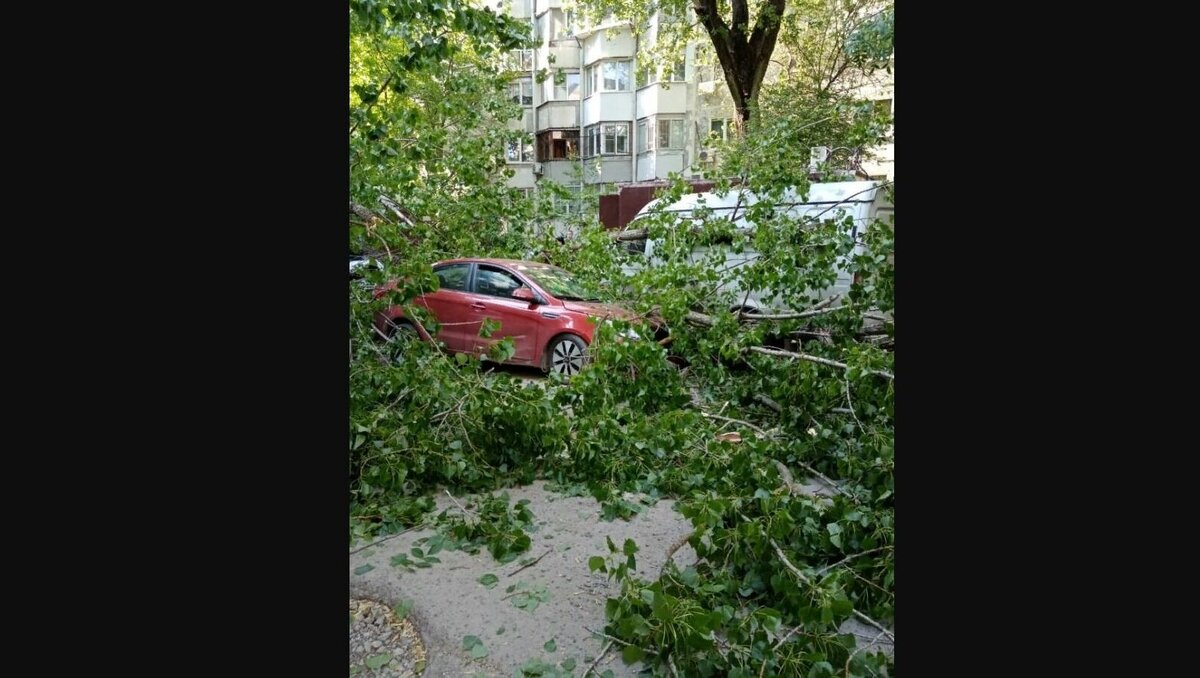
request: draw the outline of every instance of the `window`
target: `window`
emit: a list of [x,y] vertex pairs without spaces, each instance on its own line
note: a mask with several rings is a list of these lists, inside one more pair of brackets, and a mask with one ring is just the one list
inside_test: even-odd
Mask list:
[[506,69],[511,70],[529,71],[533,70],[534,62],[534,54],[533,50],[515,50],[506,54],[503,62]]
[[534,149],[533,144],[527,141],[526,140],[509,140],[506,145],[506,161],[511,163],[530,162],[534,161]]
[[628,141],[629,127],[628,123],[607,123],[602,125],[603,130],[604,142],[603,154],[625,154],[629,153]]
[[604,91],[628,91],[630,88],[630,74],[631,62],[627,61],[612,61],[603,63]]
[[672,118],[652,117],[643,119],[638,122],[637,143],[639,152],[650,151],[656,149],[684,149],[686,141],[686,122],[681,118]]
[[558,100],[571,99],[578,99],[579,95],[580,75],[577,73],[562,73],[562,84],[556,84],[554,90],[554,99]]
[[590,126],[585,129],[584,150],[584,157],[591,157],[597,155],[629,154],[629,142],[628,144],[629,123],[605,123]]
[[671,82],[685,82],[685,63],[683,60],[679,60],[672,65],[665,73]]
[[553,195],[553,212],[563,215],[571,215],[580,213],[579,196],[579,189],[576,187],[566,187],[566,196]]
[[513,291],[523,286],[522,282],[512,274],[497,268],[481,264],[478,268],[475,281],[475,293],[511,299]]
[[685,121],[681,119],[667,119],[657,118],[657,147],[660,149],[683,149],[685,144]]
[[462,291],[466,291],[469,268],[469,264],[450,264],[435,270],[435,274],[439,280],[440,289]]
[[563,29],[563,36],[566,37],[573,36],[575,31],[575,19],[573,10],[566,10],[564,14]]
[[[685,62],[680,60],[667,67],[662,70],[662,81],[667,82],[685,82]],[[646,64],[638,68],[638,86],[646,86],[660,81],[659,70],[657,66],[653,64]]]
[[631,61],[625,60],[623,61],[605,61],[588,67],[588,81],[589,89],[586,93],[587,97],[597,92],[606,91],[629,91],[631,86]]
[[509,84],[509,91],[510,99],[515,103],[525,106],[530,106],[533,102],[533,81],[531,77],[525,77],[514,81]]
[[579,130],[550,130],[538,133],[537,138],[537,157],[538,161],[572,159],[578,157]]
[[728,141],[732,121],[729,119],[712,119],[710,122],[710,132],[712,136],[721,141]]
[[657,71],[651,64],[643,64],[638,70],[638,86],[645,86],[657,82]]
[[584,157],[591,157],[597,155],[600,147],[600,130],[599,125],[593,125],[585,128],[584,149]]

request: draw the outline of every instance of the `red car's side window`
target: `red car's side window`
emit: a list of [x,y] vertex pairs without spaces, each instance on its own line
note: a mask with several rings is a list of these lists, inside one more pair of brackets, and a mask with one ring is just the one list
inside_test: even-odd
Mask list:
[[435,270],[435,275],[438,277],[440,289],[462,291],[467,291],[467,285],[469,270],[469,264],[451,264]]
[[475,283],[475,293],[506,298],[511,298],[513,291],[523,286],[522,282],[512,274],[497,268],[484,265],[480,265],[477,271]]

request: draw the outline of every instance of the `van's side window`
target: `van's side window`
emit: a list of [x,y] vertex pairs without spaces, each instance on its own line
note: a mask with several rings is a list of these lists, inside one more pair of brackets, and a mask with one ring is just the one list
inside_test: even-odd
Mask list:
[[636,240],[624,241],[623,244],[625,250],[631,253],[643,256],[645,255],[647,241],[644,237]]

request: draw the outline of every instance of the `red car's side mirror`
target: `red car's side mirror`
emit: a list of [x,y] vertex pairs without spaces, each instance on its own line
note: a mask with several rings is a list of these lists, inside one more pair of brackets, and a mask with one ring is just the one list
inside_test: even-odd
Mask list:
[[532,304],[536,304],[538,300],[534,292],[528,287],[523,286],[513,291],[512,298],[520,300],[526,301]]

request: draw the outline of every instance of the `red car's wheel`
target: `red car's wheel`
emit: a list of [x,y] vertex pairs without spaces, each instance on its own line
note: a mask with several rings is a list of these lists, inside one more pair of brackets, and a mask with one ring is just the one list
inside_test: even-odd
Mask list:
[[548,346],[546,351],[545,366],[546,371],[558,373],[564,376],[571,376],[581,371],[586,362],[586,352],[587,346],[583,340],[574,335],[566,334],[555,338]]

